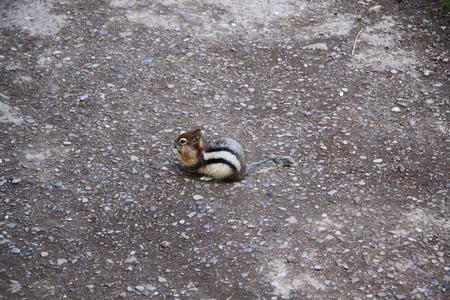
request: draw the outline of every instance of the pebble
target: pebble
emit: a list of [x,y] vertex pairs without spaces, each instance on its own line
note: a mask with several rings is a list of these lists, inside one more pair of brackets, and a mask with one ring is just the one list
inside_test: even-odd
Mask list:
[[158,282],[162,283],[166,283],[167,281],[167,279],[161,276],[158,276]]
[[10,286],[9,291],[13,294],[15,294],[21,291],[22,290],[22,286],[21,285],[18,281],[12,280],[10,280]]
[[312,268],[315,270],[323,270],[324,269],[323,266],[319,265],[316,265]]
[[354,284],[360,281],[360,278],[356,276],[352,277],[351,280],[352,284]]
[[397,106],[393,106],[395,107],[392,107],[391,111],[394,112],[400,112],[401,111],[400,107]]
[[53,185],[49,183],[44,183],[44,188],[47,190],[53,190]]
[[328,47],[327,44],[323,43],[316,43],[314,44],[310,44],[303,47],[302,48],[302,49],[307,50],[315,50],[328,51]]
[[376,5],[374,6],[369,8],[368,11],[370,13],[379,13],[381,11],[382,7],[381,5]]
[[145,289],[145,287],[141,285],[139,285],[135,287],[136,290],[140,292],[143,292]]
[[49,256],[49,252],[43,251],[40,253],[40,256],[44,258]]
[[219,258],[214,257],[210,259],[210,262],[215,265],[216,264],[217,264],[219,260],[217,259]]
[[148,284],[147,283],[146,288],[148,291],[152,291],[156,290],[156,287],[150,284]]
[[18,248],[14,247],[10,250],[12,252],[10,253],[16,254],[20,254],[21,252],[22,251]]
[[12,229],[16,228],[17,224],[15,223],[10,223],[6,224],[6,227],[10,229]]
[[148,57],[144,58],[141,62],[145,64],[146,64],[154,62],[155,58],[154,60],[154,57]]
[[403,173],[407,170],[406,169],[402,164],[398,164],[396,167],[396,169],[401,173]]
[[353,199],[356,204],[360,204],[361,200],[361,197],[357,196],[356,195]]
[[86,95],[82,95],[79,97],[80,101],[84,101],[88,99],[89,95],[85,94]]
[[162,241],[160,245],[162,248],[171,248],[171,243],[167,241]]
[[12,178],[11,183],[13,184],[17,184],[21,182],[23,180],[20,178],[14,177],[16,178]]
[[137,258],[135,256],[132,256],[128,257],[128,258],[124,260],[124,263],[128,264],[137,262]]
[[108,31],[104,29],[98,29],[100,30],[96,30],[96,34],[101,35],[99,36],[104,36],[108,35]]
[[373,163],[374,163],[378,164],[383,162],[383,159],[379,158],[375,159],[374,158]]
[[203,200],[204,199],[203,196],[197,194],[193,196],[193,199],[196,201]]
[[334,238],[334,236],[332,235],[327,235],[324,240],[327,241],[335,239]]
[[337,190],[332,190],[327,193],[329,196],[333,196],[336,192],[337,194]]
[[64,264],[68,263],[68,260],[64,258],[58,258],[57,261],[57,265],[60,266]]
[[58,188],[64,187],[63,186],[63,182],[61,181],[58,182],[54,185]]
[[287,217],[286,221],[292,224],[296,224],[297,223],[297,219],[293,216],[292,216],[288,218]]

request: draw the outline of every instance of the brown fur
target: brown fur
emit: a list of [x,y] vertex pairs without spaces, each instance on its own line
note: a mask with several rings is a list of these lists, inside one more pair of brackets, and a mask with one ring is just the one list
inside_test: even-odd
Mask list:
[[[177,151],[178,156],[180,160],[185,167],[191,167],[195,166],[198,162],[198,158],[200,157],[200,153],[205,149],[205,140],[203,134],[203,130],[199,129],[194,130],[180,134],[175,140],[175,144]],[[182,143],[183,139],[185,139],[186,143]]]

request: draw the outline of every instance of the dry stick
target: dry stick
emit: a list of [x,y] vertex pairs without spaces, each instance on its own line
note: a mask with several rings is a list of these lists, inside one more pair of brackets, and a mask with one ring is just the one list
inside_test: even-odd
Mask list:
[[364,29],[365,28],[361,28],[357,35],[356,35],[353,45],[353,47],[351,55],[353,56],[355,52],[356,48],[356,44],[361,34]]

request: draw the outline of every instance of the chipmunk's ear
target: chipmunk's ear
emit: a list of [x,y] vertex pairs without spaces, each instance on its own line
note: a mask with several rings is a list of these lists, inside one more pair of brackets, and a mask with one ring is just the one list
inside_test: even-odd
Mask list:
[[193,131],[193,141],[196,145],[197,144],[198,149],[202,150],[205,148],[204,133],[203,129],[199,128]]
[[203,136],[204,134],[204,130],[202,128],[198,128],[193,131],[193,132],[195,136]]

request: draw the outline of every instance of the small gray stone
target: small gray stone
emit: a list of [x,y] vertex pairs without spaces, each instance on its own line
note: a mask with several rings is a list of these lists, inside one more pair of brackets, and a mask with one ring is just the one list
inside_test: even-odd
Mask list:
[[100,30],[96,30],[96,34],[101,35],[99,36],[104,36],[108,35],[108,31],[104,29],[98,29]]
[[20,178],[12,178],[11,181],[12,184],[18,184],[23,180]]
[[314,44],[310,44],[303,47],[302,48],[302,49],[307,50],[315,50],[328,51],[328,48],[326,44],[324,43],[316,43]]
[[145,289],[145,287],[141,285],[139,285],[135,287],[136,290],[140,292],[143,292]]
[[141,63],[146,64],[154,62],[155,58],[154,60],[154,57],[148,57],[144,58],[141,62]]
[[7,223],[6,226],[7,228],[12,229],[16,228],[17,224],[16,226],[16,223]]
[[160,245],[162,248],[171,248],[171,243],[168,241],[162,241]]
[[22,286],[21,285],[18,281],[12,280],[10,280],[10,286],[9,291],[13,294],[15,294],[21,291],[22,290]]
[[53,190],[53,185],[49,183],[44,183],[44,188],[48,190]]
[[20,254],[21,252],[22,251],[18,248],[14,247],[10,250],[12,252],[10,253],[16,254]]
[[203,196],[197,194],[193,196],[193,198],[195,201],[199,201],[204,199]]
[[210,262],[215,265],[216,264],[218,263],[218,258],[214,257],[210,259]]
[[57,261],[57,265],[60,266],[65,264],[68,263],[68,260],[64,258],[58,258]]
[[352,277],[351,280],[352,284],[358,283],[360,280],[360,278],[356,276]]
[[128,257],[128,258],[124,260],[124,263],[128,264],[137,262],[137,258],[135,256],[132,256]]

